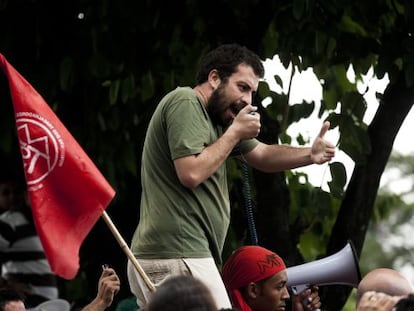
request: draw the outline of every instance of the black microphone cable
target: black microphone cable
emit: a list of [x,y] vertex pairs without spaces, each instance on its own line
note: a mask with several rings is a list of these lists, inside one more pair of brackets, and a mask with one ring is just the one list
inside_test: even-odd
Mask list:
[[258,245],[258,238],[255,225],[253,211],[253,207],[251,190],[249,176],[249,170],[246,162],[244,160],[241,164],[243,183],[242,185],[245,209],[249,232],[251,243],[254,245]]

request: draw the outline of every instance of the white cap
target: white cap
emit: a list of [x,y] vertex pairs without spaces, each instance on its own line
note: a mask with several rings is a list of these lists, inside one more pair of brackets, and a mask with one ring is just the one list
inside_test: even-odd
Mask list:
[[67,301],[63,299],[53,299],[44,302],[40,304],[33,308],[27,309],[25,310],[30,311],[69,311],[70,309],[70,303]]

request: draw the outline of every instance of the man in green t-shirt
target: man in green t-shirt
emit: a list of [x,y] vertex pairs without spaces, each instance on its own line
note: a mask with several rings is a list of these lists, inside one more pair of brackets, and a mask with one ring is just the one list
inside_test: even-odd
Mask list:
[[[322,138],[330,126],[326,121],[311,147],[295,147],[283,145],[269,145],[259,142],[256,138],[260,131],[260,117],[252,103],[252,94],[257,91],[259,81],[264,75],[264,67],[259,57],[248,49],[236,44],[225,44],[212,51],[203,59],[197,75],[195,88],[179,87],[167,94],[160,102],[149,124],[143,150],[141,171],[142,191],[139,223],[132,240],[131,250],[148,277],[156,285],[172,274],[190,274],[202,279],[211,290],[219,308],[230,308],[231,306],[217,267],[221,265],[221,254],[230,219],[230,210],[225,161],[231,155],[235,155],[256,169],[268,172],[275,172],[316,163],[321,164],[331,160],[335,153],[335,146]],[[128,268],[129,283],[140,307],[144,307],[151,293],[133,266],[130,262]]]

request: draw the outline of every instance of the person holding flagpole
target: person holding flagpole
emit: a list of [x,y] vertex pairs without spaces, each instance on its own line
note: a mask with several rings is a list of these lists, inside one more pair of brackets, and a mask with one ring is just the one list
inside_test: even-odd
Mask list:
[[[256,169],[266,172],[275,172],[313,164],[322,164],[330,161],[335,154],[335,146],[323,138],[331,125],[326,121],[310,147],[296,147],[276,144],[272,145],[265,144],[256,139],[260,131],[260,115],[252,104],[252,96],[258,89],[259,81],[264,75],[263,63],[257,55],[245,47],[235,44],[224,44],[213,50],[204,57],[198,70],[195,87],[177,87],[163,98],[156,109],[149,124],[143,148],[141,172],[142,191],[139,222],[131,243],[131,250],[152,282],[157,285],[171,275],[190,274],[203,280],[210,289],[219,308],[232,308],[218,269],[221,264],[221,255],[230,220],[230,208],[225,161],[230,156],[235,156]],[[129,260],[128,267],[128,277],[131,290],[137,298],[138,305],[143,308],[152,294]]]

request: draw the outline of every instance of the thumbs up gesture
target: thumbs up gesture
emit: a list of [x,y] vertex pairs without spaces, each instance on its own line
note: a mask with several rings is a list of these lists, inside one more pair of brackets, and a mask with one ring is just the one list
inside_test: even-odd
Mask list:
[[314,141],[312,145],[311,152],[311,159],[313,163],[318,164],[322,164],[331,160],[335,155],[335,147],[332,143],[325,140],[324,137],[330,126],[330,122],[326,121],[322,126],[320,132]]

